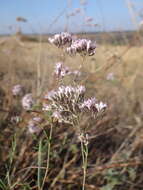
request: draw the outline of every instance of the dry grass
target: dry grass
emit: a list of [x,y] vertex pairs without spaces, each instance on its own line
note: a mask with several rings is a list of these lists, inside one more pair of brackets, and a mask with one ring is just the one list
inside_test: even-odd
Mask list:
[[[143,66],[142,62],[143,58],[143,54],[142,47],[132,46],[128,45],[116,46],[109,44],[102,45],[98,44],[97,52],[95,56],[86,58],[84,65],[82,69],[83,74],[78,82],[85,84],[88,90],[88,96],[92,95],[108,103],[108,109],[103,119],[96,123],[88,118],[81,122],[81,126],[86,129],[90,137],[86,189],[91,190],[105,190],[109,189],[122,190],[136,190],[143,189],[142,161],[143,135],[143,124],[142,120],[143,114]],[[4,189],[38,189],[37,182],[37,167],[41,166],[40,176],[43,176],[43,170],[45,170],[47,145],[43,138],[40,146],[41,162],[38,162],[38,149],[40,137],[33,137],[26,132],[26,124],[22,121],[19,126],[9,120],[11,117],[21,112],[18,101],[12,99],[10,92],[12,85],[19,83],[26,87],[27,92],[32,92],[36,95],[47,89],[52,89],[53,81],[51,74],[55,63],[62,59],[66,65],[75,69],[79,69],[82,60],[81,56],[71,57],[68,56],[61,58],[61,51],[45,42],[41,43],[34,42],[22,41],[14,37],[0,38],[0,83],[1,87],[0,92],[0,127],[1,131],[0,138],[0,187]],[[51,164],[44,188],[58,190],[71,189],[75,190],[81,189],[82,179],[81,172],[81,156],[79,146],[74,134],[74,131],[66,126],[59,126],[55,123],[53,139],[51,146],[52,151],[50,160]],[[116,78],[112,81],[106,80],[107,74],[113,72]],[[49,133],[49,126],[47,126],[47,133]]]

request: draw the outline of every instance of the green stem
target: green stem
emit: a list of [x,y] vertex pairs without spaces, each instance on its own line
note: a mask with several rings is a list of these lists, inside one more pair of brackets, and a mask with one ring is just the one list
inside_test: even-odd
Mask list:
[[38,158],[38,190],[42,189],[41,188],[41,169],[42,155],[42,140],[40,139],[39,145]]
[[86,144],[85,147],[84,154],[84,158],[83,171],[83,179],[82,190],[85,190],[85,183],[86,179],[87,167],[88,151],[88,148]]
[[53,124],[51,124],[50,132],[48,140],[48,151],[47,160],[46,169],[43,181],[41,188],[41,190],[42,190],[44,186],[44,182],[45,183],[49,168],[50,156],[51,146],[52,134],[53,128]]
[[83,167],[85,162],[84,147],[83,142],[81,140],[81,149],[82,157]]

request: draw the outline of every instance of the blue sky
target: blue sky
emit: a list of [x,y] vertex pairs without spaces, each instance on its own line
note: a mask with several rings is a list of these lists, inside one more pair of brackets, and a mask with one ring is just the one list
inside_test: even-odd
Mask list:
[[[113,30],[127,30],[134,29],[135,25],[132,23],[131,16],[127,7],[126,0],[87,0],[87,5],[81,5],[81,0],[0,0],[0,33],[10,33],[15,31],[19,26],[25,33],[43,33],[63,31],[66,27],[70,32],[78,32],[82,30],[84,31]],[[18,23],[15,18],[19,16],[26,18],[29,21],[26,23]],[[67,16],[76,10],[76,8],[80,8],[81,11],[76,16],[72,16],[67,18]],[[98,24],[98,26],[87,26],[87,23],[85,21],[87,17],[92,17],[94,20],[90,23],[89,21],[89,25]],[[141,0],[132,0],[137,7],[141,8]]]

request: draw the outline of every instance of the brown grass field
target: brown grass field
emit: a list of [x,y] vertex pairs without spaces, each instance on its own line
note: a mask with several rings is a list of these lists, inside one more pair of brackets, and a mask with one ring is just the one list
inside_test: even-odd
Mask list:
[[[12,97],[11,88],[16,84],[20,84],[24,86],[27,93],[32,92],[35,97],[39,97],[47,90],[53,89],[55,84],[55,80],[52,75],[55,63],[61,61],[72,69],[81,70],[82,74],[77,82],[86,86],[87,92],[87,97],[95,96],[100,100],[107,102],[108,107],[102,118],[98,121],[87,117],[82,120],[80,124],[82,129],[89,134],[89,152],[85,190],[143,190],[143,46],[130,43],[126,43],[122,45],[114,45],[111,43],[98,42],[95,56],[86,57],[84,60],[78,55],[74,57],[63,55],[61,50],[51,45],[45,39],[45,42],[34,42],[29,40],[23,40],[17,36],[4,36],[0,38],[0,136],[0,189],[5,190],[34,190],[32,189],[42,190],[39,184],[43,179],[46,164],[48,145],[44,137],[41,135],[34,136],[28,133],[26,121],[34,113],[26,113],[22,111],[20,104],[20,100]],[[82,159],[80,149],[80,145],[77,139],[73,128],[65,125],[59,125],[55,122],[53,132],[49,169],[44,183],[43,190],[80,190],[82,186]],[[18,115],[24,119],[18,123],[12,122],[11,118]],[[114,74],[114,80],[107,80],[107,76],[110,72]],[[69,84],[71,79],[67,79],[64,84]],[[49,125],[46,126],[47,134],[49,134]],[[41,140],[42,142],[42,147],[39,146]],[[94,38],[96,41],[96,34]]]

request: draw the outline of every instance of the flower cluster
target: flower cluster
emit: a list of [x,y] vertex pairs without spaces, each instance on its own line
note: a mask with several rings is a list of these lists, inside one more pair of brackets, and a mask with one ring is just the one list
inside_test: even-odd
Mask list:
[[73,37],[68,33],[62,33],[60,34],[55,34],[53,38],[49,38],[49,41],[50,43],[55,45],[59,47],[63,47],[66,46],[67,48],[66,47],[66,52],[70,54],[71,55],[76,55],[74,54],[79,53],[83,55],[87,55],[91,56],[95,54],[96,44],[90,40],[84,39],[74,39],[74,37]]
[[22,105],[24,109],[28,111],[29,109],[30,111],[35,102],[33,99],[32,94],[28,93],[30,94],[26,94],[22,99]]
[[79,113],[83,113],[88,112],[95,116],[97,115],[97,113],[104,111],[107,106],[107,105],[102,102],[99,102],[99,104],[95,98],[86,99],[84,98],[85,94],[85,87],[83,86],[78,86],[74,87],[70,86],[61,86],[55,91],[51,91],[46,94],[44,98],[46,100],[50,101],[50,104],[44,104],[43,106],[43,110],[46,111],[52,111],[53,115],[53,117],[59,120],[59,122],[63,122],[70,123],[72,122],[74,117],[76,117]]
[[[48,92],[45,96],[44,99],[50,101],[50,105],[48,106],[48,110],[50,107],[53,113],[53,117],[57,118],[61,123],[62,121],[67,123],[72,121],[73,117],[73,115],[77,115],[76,114],[81,111],[80,110],[79,105],[83,102],[85,91],[85,87],[83,86],[78,86],[74,87],[70,86],[60,86],[56,91],[52,91]],[[44,109],[46,110],[45,107]]]
[[69,33],[63,32],[62,33],[54,35],[53,38],[50,38],[48,39],[50,43],[56,45],[58,47],[69,46],[72,42],[72,37]]
[[75,102],[75,101],[78,102],[84,95],[85,91],[85,87],[83,86],[71,87],[73,86],[61,86],[55,91],[51,91],[46,94],[44,98],[51,101],[55,102],[55,101],[59,102],[61,101],[66,104],[70,101]]
[[57,64],[56,62],[54,74],[58,77],[56,78],[62,78],[66,76],[67,75],[73,75],[77,77],[81,75],[81,72],[77,70],[71,71],[70,70],[67,66],[64,66],[62,62],[58,62]]
[[13,85],[12,92],[13,96],[21,96],[23,93],[23,87],[19,84],[14,86]]
[[86,111],[91,112],[94,116],[95,114],[96,113],[101,112],[103,110],[107,107],[107,104],[102,103],[104,102],[100,102],[98,103],[96,99],[97,98],[91,98],[86,100],[82,103],[81,108],[82,109]]
[[67,47],[66,52],[67,50],[67,53],[72,54],[81,53],[79,54],[87,55],[91,56],[95,54],[96,44],[91,41],[92,40],[82,39],[78,39],[74,41],[73,41],[70,47]]
[[[47,114],[51,117],[53,121],[57,121],[60,123],[64,123],[68,124],[73,125],[77,124],[79,118],[83,116],[84,114],[88,113],[92,116],[96,117],[100,112],[104,111],[107,105],[102,102],[99,102],[94,98],[85,99],[85,92],[86,90],[84,86],[80,85],[76,85],[72,86],[71,85],[67,86],[59,86],[56,90],[48,91],[42,99],[39,105],[38,110],[39,108],[41,113],[45,116]],[[66,48],[66,52],[70,54],[74,54],[78,53],[82,55],[95,55],[96,44],[90,40],[84,39],[76,39],[67,33],[62,33],[60,34],[56,34],[53,38],[49,38],[49,42],[57,46]],[[55,66],[54,74],[59,80],[67,75],[81,76],[81,73],[77,70],[71,70],[67,67],[61,62],[57,62]],[[30,133],[40,133],[41,129],[40,125],[46,120],[43,120],[39,117],[35,117],[28,122],[28,128]],[[32,108],[35,102],[32,97],[32,94],[26,94],[22,99],[22,105],[25,110],[29,111],[33,111]],[[88,143],[88,135],[84,136],[79,130],[79,137],[80,141],[87,145]],[[19,93],[16,90],[15,94]]]

